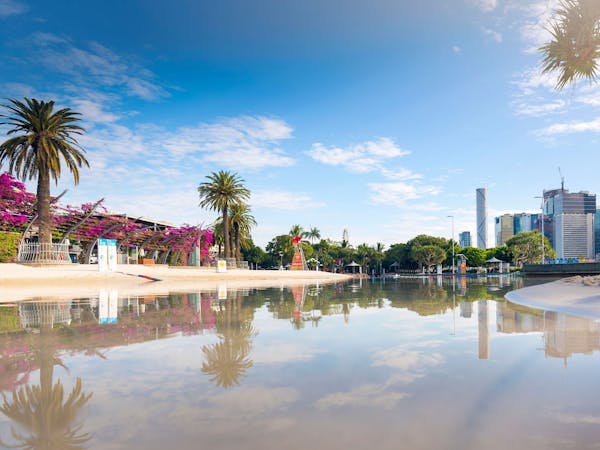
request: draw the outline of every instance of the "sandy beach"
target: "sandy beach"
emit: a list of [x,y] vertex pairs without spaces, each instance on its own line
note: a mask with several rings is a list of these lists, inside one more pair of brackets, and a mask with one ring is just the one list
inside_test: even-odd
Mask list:
[[326,272],[306,271],[229,270],[225,273],[217,273],[214,268],[177,268],[165,266],[119,265],[116,272],[100,273],[97,265],[76,265],[32,267],[15,264],[0,264],[0,302],[11,302],[34,298],[45,298],[49,299],[68,298],[97,295],[101,289],[118,289],[120,295],[158,295],[173,292],[188,292],[196,290],[214,290],[224,287],[231,289],[292,286],[294,285],[343,282],[348,280],[351,276]]
[[594,280],[595,277],[572,277],[556,281],[520,289],[507,293],[506,298],[510,301],[525,306],[564,313],[589,318],[595,320],[600,320],[600,288]]

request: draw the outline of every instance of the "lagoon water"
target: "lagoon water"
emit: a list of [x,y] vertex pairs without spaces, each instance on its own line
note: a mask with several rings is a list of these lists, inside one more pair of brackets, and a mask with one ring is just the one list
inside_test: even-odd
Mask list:
[[53,301],[42,299],[0,306],[0,388],[4,397],[0,411],[0,447],[43,449],[379,449],[596,449],[600,440],[600,323],[588,319],[513,305],[504,300],[504,293],[523,284],[523,279],[495,278],[456,282],[434,278],[357,282],[335,285],[227,291],[180,293],[159,296],[123,297],[116,290],[100,291],[96,297]]

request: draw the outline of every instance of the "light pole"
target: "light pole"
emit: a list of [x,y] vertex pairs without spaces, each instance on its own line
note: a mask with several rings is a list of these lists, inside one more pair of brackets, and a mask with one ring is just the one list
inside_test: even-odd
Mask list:
[[279,252],[280,260],[280,265],[279,270],[283,270],[282,260],[283,252]]
[[453,215],[449,215],[446,217],[451,218],[452,228],[452,273],[454,276],[455,272],[455,253],[454,234],[454,217]]
[[548,200],[543,197],[545,196],[536,196],[533,198],[537,198],[542,199],[541,208],[541,240],[542,260],[542,264],[545,264],[545,245],[544,240],[545,242],[544,227],[544,212],[546,204]]

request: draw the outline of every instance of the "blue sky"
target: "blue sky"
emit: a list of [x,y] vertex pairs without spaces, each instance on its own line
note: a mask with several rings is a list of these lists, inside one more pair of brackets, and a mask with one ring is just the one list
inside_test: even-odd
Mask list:
[[64,199],[72,205],[104,198],[110,210],[185,223],[211,223],[217,213],[199,209],[196,188],[210,172],[222,169],[236,171],[252,191],[251,205],[258,224],[253,234],[260,246],[297,224],[318,227],[324,237],[340,240],[346,227],[352,244],[404,242],[420,233],[451,237],[451,215],[455,216],[455,233],[469,229],[475,237],[475,188],[487,186],[490,215],[489,240],[493,244],[493,216],[505,212],[534,211],[540,205],[533,197],[560,184],[559,165],[571,190],[600,191],[597,163],[600,127],[600,88],[584,84],[556,93],[553,77],[539,74],[540,55],[534,50],[547,39],[545,28],[555,0],[428,0],[413,2],[395,0],[245,1],[144,0],[89,2],[52,1],[0,0],[0,97],[7,98],[33,97],[52,100],[82,113],[87,133],[79,139],[91,163],[75,189],[66,175],[52,192],[70,189]]

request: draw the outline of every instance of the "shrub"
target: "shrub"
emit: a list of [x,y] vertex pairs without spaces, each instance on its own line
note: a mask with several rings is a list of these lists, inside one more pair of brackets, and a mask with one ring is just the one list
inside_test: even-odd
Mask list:
[[15,262],[16,260],[18,248],[21,238],[20,233],[10,232],[0,232],[0,262]]

